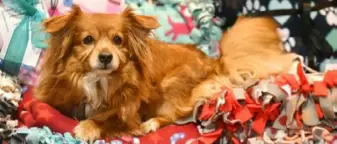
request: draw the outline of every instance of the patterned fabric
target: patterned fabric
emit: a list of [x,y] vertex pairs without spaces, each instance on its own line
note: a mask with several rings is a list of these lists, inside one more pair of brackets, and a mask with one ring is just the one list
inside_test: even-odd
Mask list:
[[44,126],[41,128],[34,127],[30,128],[22,127],[23,128],[18,128],[13,134],[11,138],[12,139],[17,139],[17,137],[21,137],[22,138],[18,139],[22,141],[16,143],[26,143],[33,144],[37,143],[42,144],[66,144],[64,143],[71,144],[76,144],[85,143],[72,137],[73,136],[69,133],[64,133],[64,135],[63,135],[59,133],[53,133],[48,127]]
[[139,14],[148,15],[156,17],[161,26],[154,31],[155,35],[158,39],[166,42],[183,43],[193,43],[193,42],[190,38],[190,34],[192,29],[194,28],[194,23],[193,25],[191,15],[188,10],[187,8],[186,10],[186,5],[175,5],[167,4],[159,5],[151,4],[147,2],[139,3],[130,3],[126,0],[126,4],[135,10],[135,12]]
[[210,56],[218,56],[218,42],[222,34],[222,31],[218,25],[222,23],[217,19],[213,19],[214,13],[214,7],[211,1],[207,2],[194,2],[196,1],[187,2],[181,0],[159,1],[155,4],[151,4],[144,0],[137,1],[133,0],[126,0],[126,5],[131,7],[135,9],[138,14],[150,15],[156,17],[161,25],[158,29],[154,30],[155,35],[157,39],[167,42],[174,43],[192,43],[198,45],[200,49]]
[[[332,108],[336,105],[337,91],[337,71],[329,71],[323,75],[306,75],[303,70],[300,63],[293,72],[254,82],[242,88],[226,89],[214,95],[214,98],[207,102],[202,102],[197,105],[192,119],[176,122],[181,125],[174,125],[162,128],[156,132],[138,138],[126,136],[116,139],[97,140],[96,143],[156,143],[160,144],[189,143],[201,142],[206,143],[225,143],[229,142],[238,143],[290,143],[301,142],[305,143],[316,142],[331,142],[335,140],[336,134],[331,131],[337,129],[334,125],[337,111]],[[72,133],[72,129],[78,124],[76,120],[71,119],[64,116],[48,105],[37,101],[33,99],[31,87],[29,88],[24,97],[19,108],[19,118],[23,125],[30,127],[40,126],[43,129],[31,128],[19,134],[31,137],[25,137],[24,140],[33,140],[41,142],[50,141],[62,141],[69,140],[78,142],[79,141],[66,136],[68,132]],[[54,133],[51,132],[47,129],[51,129]]]
[[190,1],[188,4],[189,9],[191,12],[193,17],[194,23],[196,23],[197,27],[193,29],[191,33],[191,37],[195,44],[199,45],[199,46],[204,52],[210,56],[218,56],[219,52],[218,47],[218,42],[220,39],[222,35],[222,31],[220,27],[218,27],[224,23],[225,22],[221,19],[215,19],[214,16],[215,8],[211,1],[202,1],[197,0],[193,1]]
[[[3,61],[0,68],[13,75],[17,75],[23,62],[25,64],[30,64],[31,66],[35,66],[41,50],[47,48],[47,44],[46,41],[48,37],[47,33],[42,30],[41,22],[46,19],[46,14],[42,7],[43,3],[37,0],[21,1],[3,0],[0,6],[0,10],[3,16],[0,20],[1,25],[0,33],[6,38],[4,47],[1,47],[2,51],[1,51],[0,57]],[[31,57],[28,59],[24,57]]]
[[[228,0],[213,0],[216,7],[216,16],[222,18],[226,18],[226,24],[222,27],[227,28],[233,25],[238,15],[257,12],[258,11],[265,11],[285,9],[298,9],[300,0],[239,0],[232,1]],[[283,16],[274,16],[274,18],[280,25],[281,31],[285,34],[282,40],[285,45],[285,50],[288,51],[295,52],[304,56],[307,56],[307,52],[308,48],[303,42],[301,37],[303,33],[301,30],[301,18],[297,15],[285,15]],[[337,7],[328,7],[330,8],[325,8],[318,11],[314,11],[310,13],[310,17],[314,23],[314,26],[323,37],[332,47],[335,52],[337,52],[337,41],[335,40],[337,36]],[[316,51],[316,62],[315,68],[319,69],[319,65],[322,61],[330,57],[323,57]],[[312,6],[319,3],[329,1],[327,0],[310,0]],[[320,69],[323,73],[326,69]],[[332,61],[326,61],[329,63]],[[334,62],[335,66],[337,63]]]
[[[160,144],[193,143],[197,142],[208,143],[219,143],[223,144],[231,142],[236,143],[292,143],[331,142],[335,140],[336,134],[331,131],[336,129],[335,125],[336,111],[332,107],[336,105],[337,91],[337,71],[329,71],[323,75],[305,75],[300,64],[298,64],[295,72],[272,77],[247,85],[243,88],[226,89],[214,95],[214,98],[207,102],[201,102],[197,104],[192,119],[176,122],[180,125],[171,125],[158,130],[158,131],[138,138],[129,136],[125,136],[115,139],[98,140],[94,143],[156,143]],[[65,141],[69,143],[78,143],[81,141],[71,138],[72,129],[78,124],[76,120],[71,119],[64,116],[48,105],[37,101],[33,99],[32,90],[30,87],[26,92],[19,108],[19,119],[23,124],[20,126],[26,126],[31,128],[21,128],[11,137],[10,141],[14,140],[18,141],[21,140],[39,143],[46,143],[50,142],[61,143]]]
[[[153,133],[148,134],[142,137],[138,137],[125,136],[118,138],[98,140],[94,143],[136,143],[155,143],[162,144],[193,143],[197,142],[210,143],[214,142],[224,144],[229,142],[238,143],[290,143],[301,142],[305,143],[316,142],[331,142],[335,140],[336,134],[331,131],[336,129],[334,124],[336,116],[333,107],[336,103],[337,93],[337,71],[329,71],[323,75],[305,75],[300,64],[295,72],[272,77],[247,85],[243,88],[226,89],[214,95],[214,98],[207,102],[201,102],[197,104],[192,119],[176,122],[180,125],[173,125],[165,127]],[[32,87],[29,87],[18,109],[18,116],[21,123],[20,128],[15,131],[8,140],[8,143],[22,142],[35,143],[85,143],[71,137],[72,129],[79,123],[75,120],[64,116],[54,109],[46,104],[34,100],[32,91]],[[14,111],[9,112],[13,115]],[[312,128],[304,128],[309,126]]]
[[84,2],[83,0],[45,0],[49,15],[51,16],[55,16],[64,14],[70,10],[73,4],[78,4],[83,11],[86,12],[91,13],[95,12],[106,13],[117,13],[121,11],[121,6],[124,2],[124,0],[89,0]]
[[[140,138],[129,136],[122,136],[121,138],[115,139],[96,140],[93,144],[118,144],[127,143],[138,144],[142,143],[153,144],[182,144],[192,140],[196,138],[198,134],[194,125],[190,123],[189,125],[179,126],[172,126],[166,127],[154,133],[149,134]],[[32,127],[31,128],[23,127],[19,128],[13,133],[8,141],[9,144],[11,143],[16,144],[20,143],[37,144],[37,143],[42,144],[87,144],[87,142],[76,139],[69,133],[64,133],[64,134],[53,132],[47,127],[43,126],[42,128]]]
[[335,121],[337,111],[333,108],[336,104],[337,92],[337,70],[333,71],[329,71],[323,75],[306,75],[302,68],[301,63],[298,63],[295,73],[288,73],[255,82],[242,88],[224,89],[220,92],[212,99],[206,102],[202,102],[196,106],[193,117],[189,122],[194,122],[198,123],[198,127],[201,137],[197,140],[206,143],[212,143],[220,137],[223,137],[217,142],[223,144],[228,142],[239,143],[274,143],[278,144],[285,143],[322,143],[331,142],[334,138],[332,130],[336,130]]
[[0,72],[0,140],[7,139],[8,139],[14,128],[18,125],[18,121],[14,119],[18,105],[18,104],[21,99],[21,93],[22,91],[17,79],[18,78],[12,77],[1,71]]

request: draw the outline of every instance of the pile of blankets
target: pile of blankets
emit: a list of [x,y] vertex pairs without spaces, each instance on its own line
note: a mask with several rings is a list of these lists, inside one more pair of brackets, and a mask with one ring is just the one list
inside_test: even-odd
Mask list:
[[[196,106],[192,117],[183,121],[179,121],[176,125],[172,125],[162,128],[157,131],[141,137],[125,136],[118,138],[110,138],[95,141],[96,144],[107,143],[115,144],[128,143],[138,144],[142,143],[151,144],[155,143],[162,144],[205,143],[205,144],[214,143],[224,144],[228,143],[273,144],[320,143],[337,143],[336,123],[337,103],[337,71],[328,71],[322,74],[305,74],[301,63],[298,63],[296,72],[283,74],[252,82],[248,85],[234,88],[224,88],[214,95],[213,99],[199,102]],[[38,74],[39,66],[32,68],[23,65],[18,78],[9,76],[0,70],[0,143],[16,144],[20,143],[65,144],[63,143],[74,144],[87,143],[73,137],[73,129],[79,123],[74,119],[65,116],[47,104],[34,99],[33,90]],[[125,4],[135,9],[137,13],[141,14],[157,16],[161,27],[155,31],[156,37],[163,41],[179,43],[195,43],[206,53],[210,56],[217,56],[218,52],[217,45],[222,33],[220,26],[224,24],[224,20],[214,18],[215,8],[212,1],[195,0],[186,2],[182,0],[158,0],[151,4],[146,0],[131,0],[119,1],[109,0],[109,5],[106,6],[106,11],[111,12],[117,12],[121,9],[114,9],[120,4]],[[80,0],[59,0],[57,6],[46,7],[51,16],[61,14],[70,9],[71,5]],[[82,3],[81,8],[85,11],[92,11],[99,10],[98,5],[96,10],[85,9],[92,3],[87,3]],[[18,79],[32,86],[20,86]],[[102,3],[100,7],[105,7]]]
[[[337,70],[333,71],[329,71],[323,74],[305,74],[300,62],[295,73],[286,73],[264,79],[258,81],[254,81],[247,85],[230,89],[224,88],[214,95],[213,99],[206,101],[202,101],[196,104],[195,110],[191,118],[180,122],[176,125],[171,125],[163,128],[155,132],[141,137],[125,136],[118,138],[112,138],[96,141],[97,144],[104,143],[156,143],[165,144],[188,143],[221,143],[219,144],[232,143],[236,144],[243,143],[248,143],[252,144],[261,143],[272,143],[276,144],[293,143],[291,144],[302,143],[306,144],[315,143],[332,143],[337,142],[336,124],[337,82]],[[55,109],[44,103],[35,100],[33,96],[32,87],[28,87],[18,107],[17,106],[20,97],[15,97],[16,93],[20,95],[21,90],[20,86],[16,84],[14,79],[7,79],[3,74],[0,83],[2,92],[5,91],[8,93],[1,93],[1,107],[7,106],[5,110],[1,109],[1,140],[5,139],[7,143],[52,143],[61,144],[66,143],[73,144],[86,143],[73,137],[72,130],[79,122],[63,115]],[[8,86],[15,89],[8,90]]]

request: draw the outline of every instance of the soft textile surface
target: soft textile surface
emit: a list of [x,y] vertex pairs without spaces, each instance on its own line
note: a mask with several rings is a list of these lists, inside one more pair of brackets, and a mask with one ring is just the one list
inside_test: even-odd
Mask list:
[[[136,143],[159,143],[157,144],[194,142],[207,143],[226,143],[230,141],[234,143],[301,143],[331,143],[335,140],[336,134],[332,130],[336,129],[335,125],[336,111],[333,107],[337,102],[337,71],[329,71],[323,75],[306,75],[303,70],[300,63],[294,73],[287,73],[254,82],[241,88],[226,89],[214,94],[214,99],[204,102],[197,103],[192,119],[176,122],[183,125],[174,125],[165,127],[153,133],[138,138],[127,136],[116,139],[109,139],[97,141],[95,143],[113,142]],[[66,117],[51,107],[32,98],[32,90],[30,87],[25,94],[18,111],[19,118],[23,126],[32,127],[29,129],[22,127],[11,138],[17,140],[21,138],[25,141],[37,141],[42,142],[51,141],[58,143],[65,141],[80,142],[70,137],[72,130],[77,124],[77,121]]]
[[62,133],[69,132],[71,132],[73,128],[77,125],[77,121],[74,120],[70,118],[64,116],[59,112],[53,108],[46,104],[38,101],[33,98],[32,91],[33,91],[31,87],[25,92],[25,93],[22,101],[19,106],[18,111],[18,116],[23,126],[32,127],[38,126],[37,127],[47,126],[53,130],[54,131]]
[[218,18],[217,20],[213,19],[215,9],[211,1],[194,1],[184,2],[183,0],[173,1],[161,1],[154,4],[149,3],[145,0],[140,0],[137,2],[134,0],[126,0],[126,5],[131,7],[136,10],[137,14],[141,14],[155,16],[161,25],[162,26],[153,31],[155,35],[159,40],[161,40],[172,43],[192,43],[198,45],[198,47],[208,55],[211,56],[218,56],[218,41],[221,39],[222,31],[219,26],[221,23]]
[[17,109],[18,103],[21,99],[21,93],[22,91],[20,86],[16,77],[12,77],[1,71],[0,72],[0,144],[2,139],[7,139],[14,129],[18,124],[18,121],[14,119],[15,114]]
[[[124,136],[120,138],[114,138],[102,140],[97,140],[94,142],[95,144],[116,143],[130,143],[137,144],[141,143],[150,144],[183,144],[189,141],[192,141],[197,138],[199,134],[197,133],[195,125],[191,124],[181,126],[171,126],[163,128],[158,131],[139,138],[128,136]],[[18,129],[12,136],[9,142],[14,144],[27,142],[28,143],[39,143],[48,144],[52,143],[57,144],[62,144],[66,143],[69,144],[73,144],[86,143],[86,142],[76,139],[68,132],[63,134],[59,133],[52,132],[48,127],[45,126],[41,128],[34,127],[30,128],[24,127]]]
[[[32,87],[29,87],[25,93],[22,101],[20,104],[18,111],[18,116],[21,123],[20,127],[21,126],[12,138],[16,140],[20,137],[23,137],[23,140],[28,141],[40,142],[45,143],[52,141],[58,144],[62,144],[63,141],[78,143],[81,142],[70,137],[72,130],[78,123],[76,120],[66,117],[53,108],[46,104],[38,101],[33,98]],[[189,140],[198,138],[199,134],[195,125],[193,124],[189,124],[181,126],[168,126],[159,130],[158,131],[139,138],[135,138],[128,136],[116,139],[111,138],[111,140],[104,140],[96,141],[96,143],[101,143],[113,141],[117,142],[138,143],[136,142],[145,143],[154,143],[163,144],[180,143],[184,143]],[[27,129],[28,126],[31,129]],[[42,127],[41,129],[36,127]]]
[[191,120],[186,122],[194,122],[198,123],[201,136],[199,140],[205,143],[212,143],[221,137],[220,143],[232,142],[236,144],[241,143],[279,143],[321,143],[332,142],[336,134],[331,131],[336,129],[336,110],[334,107],[337,103],[337,70],[333,71],[329,71],[322,76],[312,75],[308,76],[304,74],[301,64],[298,64],[296,73],[292,74],[283,74],[258,81],[250,85],[240,88],[228,89],[224,88],[222,91],[215,95],[213,99],[198,104]]

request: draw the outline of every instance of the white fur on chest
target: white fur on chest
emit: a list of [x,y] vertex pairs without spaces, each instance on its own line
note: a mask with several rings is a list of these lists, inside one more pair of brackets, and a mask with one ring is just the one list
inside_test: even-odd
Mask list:
[[[98,74],[89,72],[91,73],[87,73],[83,78],[83,86],[85,97],[86,102],[85,111],[85,116],[88,117],[94,115],[96,111],[99,107],[104,101],[107,101],[108,86],[108,82],[107,77],[99,75]],[[100,85],[100,90],[98,89],[98,85]]]

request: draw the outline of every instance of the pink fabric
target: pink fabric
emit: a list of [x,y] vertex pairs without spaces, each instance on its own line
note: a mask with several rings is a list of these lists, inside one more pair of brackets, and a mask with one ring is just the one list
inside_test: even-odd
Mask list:
[[76,4],[79,5],[82,10],[83,11],[89,13],[97,12],[100,13],[117,13],[121,11],[121,9],[120,5],[124,3],[124,0],[90,0],[86,1],[80,0],[60,0],[59,2],[58,0],[57,8],[52,10],[50,1],[47,1],[46,3],[48,11],[50,16],[54,16],[61,15],[67,12],[72,9],[71,8],[72,4]]

